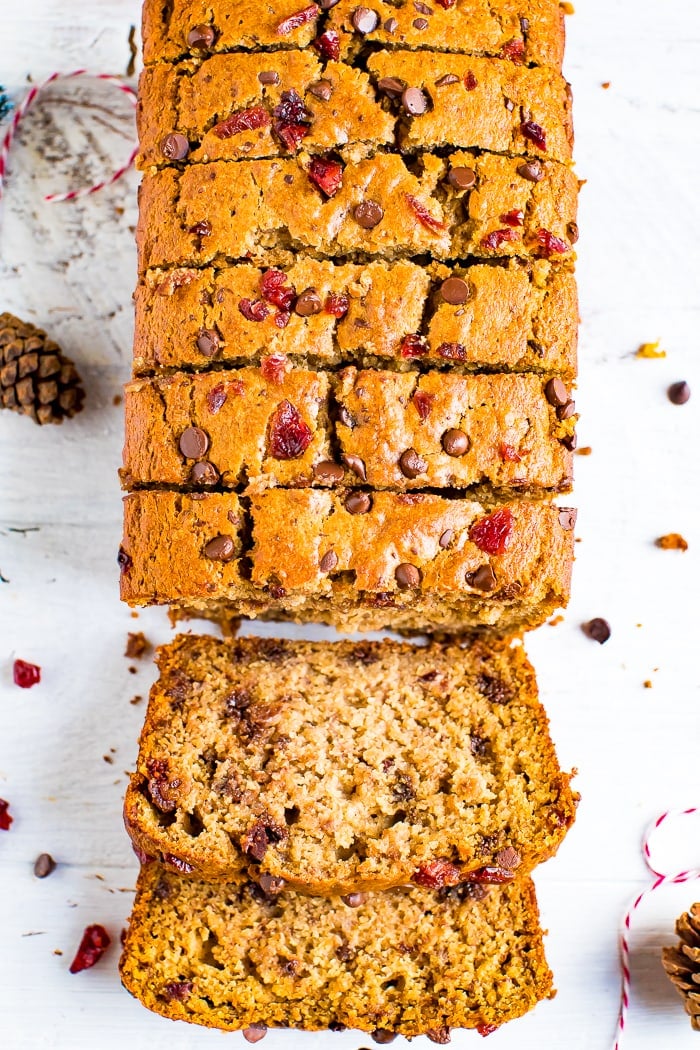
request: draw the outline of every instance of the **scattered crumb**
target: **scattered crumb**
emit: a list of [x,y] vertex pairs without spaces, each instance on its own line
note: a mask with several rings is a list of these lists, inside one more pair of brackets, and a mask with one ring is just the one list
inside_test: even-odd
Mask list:
[[654,686],[651,680],[645,680],[643,684],[644,688],[646,689],[650,689]]
[[638,623],[636,625],[637,628],[642,628],[644,624]]
[[659,548],[665,550],[673,550],[688,551],[688,543],[681,534],[676,533],[672,533],[660,537],[655,540],[655,545]]
[[144,696],[140,695],[135,695],[130,701],[131,706],[132,705],[136,705],[142,702]]
[[612,82],[607,81],[601,83],[601,87],[606,90],[610,89],[611,83]]
[[576,454],[580,456],[590,456],[592,453],[592,446],[584,446],[576,449]]
[[101,757],[103,757],[103,761],[109,764],[113,764],[114,760],[112,756],[108,754],[105,754]]
[[138,53],[135,36],[136,32],[136,27],[132,24],[130,27],[128,37],[129,57],[126,69],[126,77],[132,77],[135,72],[136,60]]
[[113,396],[112,403],[115,407],[121,405],[122,401],[122,396],[118,394]]
[[40,935],[44,935],[47,931],[29,931],[21,935],[23,938],[36,936]]
[[125,657],[132,659],[139,659],[152,648],[151,644],[148,640],[143,632],[128,632],[126,648],[124,653]]
[[548,622],[550,626],[556,626],[564,621],[564,616],[560,614],[552,618],[552,619]]
[[575,543],[579,543],[583,542],[582,538],[580,537],[576,537],[575,539]]
[[53,954],[57,956],[61,956],[63,955],[63,951],[58,949],[53,950]]
[[131,611],[130,615],[132,619],[138,619],[140,614],[136,611]]
[[128,669],[129,673],[134,675],[138,673],[137,670],[138,669],[134,666],[130,666]]
[[660,341],[652,343],[646,343],[641,345],[634,355],[638,358],[647,359],[657,359],[666,358],[666,351],[658,349],[660,345]]

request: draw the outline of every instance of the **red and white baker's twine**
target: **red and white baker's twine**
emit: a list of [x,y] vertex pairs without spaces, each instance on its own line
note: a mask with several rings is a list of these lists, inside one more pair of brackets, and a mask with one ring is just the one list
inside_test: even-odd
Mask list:
[[[66,73],[54,72],[47,79],[31,88],[27,95],[14,111],[10,124],[3,138],[0,150],[0,198],[2,198],[10,150],[14,137],[21,122],[29,109],[43,90],[55,81],[86,76],[111,83],[127,96],[135,107],[137,103],[137,96],[135,90],[115,76],[108,74],[93,74],[83,68]],[[93,194],[114,183],[130,170],[138,152],[138,145],[132,151],[127,163],[115,171],[111,176],[91,186],[58,194],[50,194],[45,197],[46,202],[54,203],[76,199]]]
[[652,859],[651,841],[661,825],[670,819],[692,815],[700,812],[700,806],[686,809],[666,811],[659,816],[648,829],[642,840],[642,851],[646,866],[655,877],[655,881],[645,890],[640,893],[632,903],[623,918],[620,933],[620,961],[622,977],[620,1009],[615,1037],[614,1050],[619,1050],[626,1025],[630,1001],[630,983],[631,985],[629,935],[633,915],[646,897],[663,886],[671,884],[679,884],[700,879],[700,868],[690,869],[675,874],[671,874],[661,871]]

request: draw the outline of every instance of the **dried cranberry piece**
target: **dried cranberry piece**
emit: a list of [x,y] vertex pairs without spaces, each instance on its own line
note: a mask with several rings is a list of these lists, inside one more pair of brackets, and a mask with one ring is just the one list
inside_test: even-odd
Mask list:
[[289,322],[291,315],[291,311],[287,310],[279,310],[274,317],[274,323],[279,328],[285,328]]
[[515,229],[508,228],[493,231],[482,238],[481,245],[490,250],[498,250],[504,243],[516,241],[518,240],[519,235]]
[[521,39],[515,39],[506,43],[501,50],[501,57],[512,61],[517,64],[523,64],[525,53],[525,42]]
[[483,1038],[491,1034],[497,1030],[499,1026],[494,1024],[484,1022],[476,1026],[476,1030]]
[[546,150],[546,135],[544,129],[532,120],[521,122],[520,128],[523,135],[526,139],[542,150]]
[[297,92],[293,90],[282,93],[280,102],[273,110],[274,121],[273,126],[276,133],[290,151],[297,149],[303,139],[308,133],[312,115]]
[[508,546],[514,525],[514,518],[510,509],[505,507],[488,516],[481,518],[471,526],[469,533],[470,540],[481,550],[491,555],[503,554]]
[[563,254],[570,251],[570,245],[562,239],[556,236],[546,229],[539,229],[537,235],[537,239],[540,246],[539,254],[547,259],[554,254]]
[[3,799],[0,799],[0,830],[9,830],[14,818],[9,813],[9,802]]
[[276,306],[281,310],[289,310],[296,298],[296,290],[294,286],[287,283],[288,279],[287,274],[282,271],[271,269],[265,272],[261,279],[261,294],[266,301]]
[[472,71],[468,71],[464,78],[465,87],[467,91],[471,91],[475,90],[478,85],[477,79],[475,75]]
[[326,299],[324,307],[325,312],[337,318],[341,318],[347,314],[349,307],[349,298],[347,294],[343,293],[330,293]]
[[260,300],[251,300],[247,298],[243,298],[239,302],[238,306],[239,310],[244,317],[251,321],[261,322],[268,316],[269,310],[265,303]]
[[500,216],[500,221],[506,226],[515,228],[524,226],[524,212],[519,209],[514,209]]
[[425,421],[428,417],[432,408],[433,403],[435,399],[435,395],[427,394],[426,392],[418,390],[414,394],[412,399],[418,414],[421,421]]
[[437,889],[449,885],[457,885],[462,879],[462,874],[460,868],[448,860],[439,858],[420,866],[413,875],[411,880],[414,884],[428,888]]
[[41,668],[37,665],[32,664],[20,659],[15,659],[13,666],[13,675],[14,683],[21,688],[26,689],[30,688],[40,682],[41,674]]
[[439,6],[445,9],[449,9],[455,6],[457,0],[436,0]]
[[495,866],[486,866],[469,873],[468,877],[471,882],[479,883],[500,884],[512,881],[515,877],[515,873],[513,870]]
[[502,461],[509,462],[519,463],[522,459],[520,452],[513,446],[505,443],[501,443],[500,448],[500,454]]
[[173,868],[177,871],[183,874],[191,874],[194,870],[193,865],[177,856],[169,853],[162,853],[162,859],[163,863]]
[[272,354],[261,359],[261,371],[264,378],[269,381],[279,384],[282,382],[286,373],[286,366],[288,362],[288,358],[283,354]]
[[313,434],[309,426],[301,417],[298,411],[289,401],[285,400],[278,405],[271,419],[270,428],[270,451],[275,458],[283,460],[298,458],[303,454],[312,442]]
[[278,24],[276,31],[278,35],[288,35],[296,29],[313,20],[320,14],[320,9],[316,4],[312,4],[307,7],[289,16]]
[[401,357],[410,358],[422,356],[428,353],[429,347],[426,339],[422,336],[418,334],[408,334],[402,338],[400,346]]
[[276,131],[286,147],[291,151],[297,150],[305,137],[308,133],[310,126],[303,124],[295,125],[280,125],[276,127]]
[[133,851],[141,865],[146,865],[155,861],[156,858],[148,854],[132,841],[132,847]]
[[271,125],[271,119],[266,109],[261,106],[255,106],[233,114],[228,118],[215,125],[212,130],[215,135],[221,139],[227,139],[244,131],[254,130]]
[[437,349],[437,354],[445,359],[452,360],[462,360],[466,359],[467,353],[466,349],[462,344],[456,343],[442,343]]
[[206,395],[207,405],[211,414],[216,414],[222,408],[226,401],[228,396],[225,384],[221,383],[211,389]]
[[446,225],[441,221],[433,217],[420,200],[411,194],[405,194],[405,199],[421,224],[432,232],[438,232],[446,229]]
[[329,29],[313,41],[313,45],[318,51],[322,59],[326,61],[338,61],[340,57],[340,38],[339,33],[335,30]]
[[182,982],[171,982],[165,985],[162,992],[163,996],[170,1001],[185,1002],[191,995],[194,987],[193,982],[184,981]]
[[102,925],[94,924],[86,927],[75,957],[69,969],[70,973],[74,974],[90,968],[98,962],[109,946],[111,942],[110,936]]
[[309,179],[329,198],[334,196],[342,184],[343,168],[339,162],[321,157],[313,157],[308,170]]

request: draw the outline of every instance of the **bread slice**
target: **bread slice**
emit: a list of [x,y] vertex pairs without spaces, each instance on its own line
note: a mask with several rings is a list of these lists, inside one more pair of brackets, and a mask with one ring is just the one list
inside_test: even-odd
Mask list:
[[418,493],[362,492],[362,500],[350,499],[351,491],[276,488],[240,496],[234,493],[186,493],[141,490],[124,498],[124,536],[120,555],[122,599],[131,605],[170,604],[173,610],[226,622],[244,617],[330,623],[343,631],[382,629],[461,632],[476,629],[513,634],[538,625],[568,601],[573,553],[575,512],[540,502],[516,499],[504,505]]
[[135,772],[125,801],[125,823],[139,849],[170,866],[210,881],[227,882],[245,872],[257,881],[273,878],[303,892],[323,895],[383,889],[413,882],[435,888],[466,880],[508,882],[518,870],[527,872],[556,851],[574,817],[575,799],[558,765],[532,668],[521,647],[505,643],[415,646],[392,642],[318,643],[249,638],[224,641],[208,636],[181,636],[158,653],[160,677],[152,689]]
[[[263,356],[284,354],[293,362],[316,368],[344,364],[411,369],[426,366],[458,372],[531,372],[572,377],[576,370],[578,304],[575,279],[568,269],[541,259],[529,264],[514,259],[503,265],[485,263],[452,268],[436,263],[422,267],[405,259],[390,265],[377,261],[360,266],[305,257],[291,258],[284,264],[285,285],[293,289],[295,305],[280,328],[277,310],[270,305],[261,321],[241,313],[241,303],[262,301],[264,269],[245,263],[219,270],[149,271],[136,290],[134,370],[137,375],[172,369],[202,369],[220,365],[258,363]],[[450,278],[462,280],[467,286],[466,302],[447,302],[441,289]],[[456,300],[454,283],[445,290]]]
[[[573,139],[568,85],[561,75],[549,69],[527,68],[506,59],[477,58],[443,53],[381,51],[370,56],[366,72],[339,61],[322,62],[314,49],[246,54],[219,54],[197,61],[147,67],[140,78],[139,133],[141,148],[138,164],[143,169],[181,162],[180,152],[174,159],[168,136],[176,132],[189,142],[188,162],[241,159],[290,155],[280,116],[293,91],[305,123],[303,149],[315,155],[333,150],[333,157],[349,161],[395,144],[408,151],[445,147],[479,149],[569,162]],[[425,111],[413,116],[409,108],[412,98]],[[412,88],[419,91],[402,103],[402,91]],[[542,133],[532,134],[533,122]]]
[[[443,157],[427,153],[418,154],[409,167],[404,157],[383,152],[345,167],[340,189],[327,199],[311,180],[304,157],[197,164],[178,170],[169,167],[145,176],[140,189],[140,210],[137,234],[140,273],[154,267],[186,268],[180,279],[189,279],[187,268],[227,264],[242,259],[271,265],[288,250],[353,261],[358,256],[382,256],[386,262],[429,252],[435,259],[463,259],[471,255],[482,257],[547,257],[560,262],[572,259],[579,182],[570,167],[551,161],[538,161],[539,181],[534,181],[523,158],[462,151]],[[467,189],[452,185],[449,174],[467,167],[474,176]]]
[[142,868],[120,964],[123,985],[147,1008],[168,1018],[226,1030],[248,1029],[260,1039],[268,1026],[309,1030],[352,1028],[375,1034],[378,1042],[390,1042],[393,1032],[410,1037],[426,1033],[434,1042],[447,1043],[450,1028],[476,1028],[484,1034],[532,1009],[538,1001],[553,996],[552,977],[545,958],[534,887],[527,878],[506,886],[464,885],[437,893],[422,888],[398,889],[366,897],[319,899],[291,893],[269,899],[251,882],[216,887],[193,878],[184,878],[150,863]]

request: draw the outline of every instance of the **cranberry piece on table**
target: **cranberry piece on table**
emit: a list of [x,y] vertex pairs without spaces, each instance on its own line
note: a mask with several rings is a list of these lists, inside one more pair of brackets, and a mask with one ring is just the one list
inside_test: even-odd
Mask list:
[[26,689],[30,688],[41,681],[41,668],[38,666],[20,659],[15,659],[13,667],[13,675],[14,683],[21,688]]
[[69,969],[70,973],[74,974],[90,968],[99,961],[111,943],[111,938],[103,926],[99,924],[92,924],[86,928],[74,959]]

